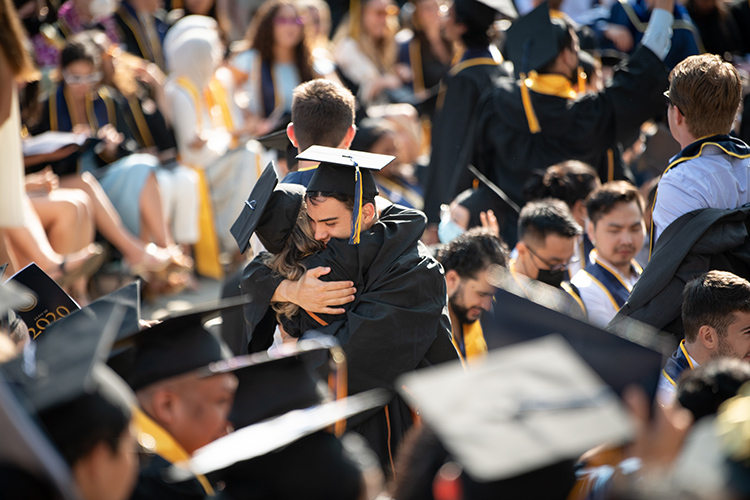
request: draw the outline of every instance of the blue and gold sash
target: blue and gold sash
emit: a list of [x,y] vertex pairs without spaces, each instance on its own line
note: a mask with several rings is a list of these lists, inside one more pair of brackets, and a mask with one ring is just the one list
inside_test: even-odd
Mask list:
[[[671,162],[662,174],[662,178],[668,171],[686,161],[700,157],[703,153],[706,146],[716,146],[726,154],[730,156],[742,159],[750,158],[750,147],[742,141],[729,135],[716,135],[702,138],[685,147]],[[658,195],[658,186],[651,209],[651,213],[649,260],[650,260],[655,241],[654,236],[654,230],[653,213]]]
[[685,346],[685,340],[683,339],[680,343],[679,348],[671,355],[662,371],[662,373],[669,382],[676,387],[676,383],[680,376],[685,370],[694,369],[694,365],[687,352]]
[[[587,264],[584,270],[590,277],[593,283],[603,290],[612,303],[613,307],[618,310],[622,307],[629,297],[633,287],[623,280],[615,270],[598,258],[595,250],[591,253],[592,259]],[[633,259],[630,264],[639,276],[642,270],[638,263]]]
[[75,116],[75,111],[65,85],[60,85],[50,94],[49,103],[50,130],[68,132],[72,131],[74,123],[87,123],[94,133],[101,127],[109,123],[116,125],[116,118],[114,104],[105,88],[86,94],[86,115],[85,120]]

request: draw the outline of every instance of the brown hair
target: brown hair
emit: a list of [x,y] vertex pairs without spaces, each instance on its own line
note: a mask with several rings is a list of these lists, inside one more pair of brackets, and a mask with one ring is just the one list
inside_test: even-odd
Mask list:
[[742,96],[742,84],[737,70],[729,63],[725,62],[717,55],[704,54],[689,57],[680,62],[670,73],[669,99],[685,118],[688,130],[696,139],[719,134],[728,134],[731,130]]
[[0,0],[0,42],[0,46],[14,76],[17,81],[33,81],[39,79],[39,73],[26,47],[28,41],[19,19],[15,6],[11,0]]
[[718,335],[723,336],[737,311],[750,313],[750,282],[732,273],[714,270],[704,274],[689,282],[685,287],[683,293],[682,318],[686,341],[691,343],[695,341],[701,326],[710,326],[716,330]]
[[330,147],[338,147],[343,140],[347,132],[354,122],[355,111],[354,106],[354,98],[350,91],[333,82],[321,79],[316,79],[297,86],[293,93],[291,115],[294,131],[300,150],[304,150],[313,145],[320,145]]
[[[268,0],[261,5],[248,29],[245,40],[250,43],[250,47],[255,48],[259,53],[262,61],[270,64],[274,63],[274,19],[279,10],[284,6],[288,6],[294,9],[295,13],[299,16],[300,12],[295,3],[285,0]],[[304,82],[313,79],[313,72],[311,51],[308,40],[307,30],[303,27],[301,40],[294,49],[295,62],[299,75],[300,81]]]
[[[296,222],[282,250],[278,254],[263,253],[263,263],[275,273],[287,279],[294,281],[300,279],[307,270],[303,260],[308,256],[325,248],[325,243],[315,240],[311,222],[307,214],[305,201],[303,200]],[[287,302],[272,303],[273,310],[279,315],[283,315],[290,318],[298,313],[300,307],[295,304]]]
[[640,193],[633,185],[626,181],[614,181],[605,184],[593,191],[588,197],[586,203],[587,214],[590,221],[595,225],[601,218],[612,210],[617,203],[628,203],[635,202],[643,216],[644,210],[644,202]]

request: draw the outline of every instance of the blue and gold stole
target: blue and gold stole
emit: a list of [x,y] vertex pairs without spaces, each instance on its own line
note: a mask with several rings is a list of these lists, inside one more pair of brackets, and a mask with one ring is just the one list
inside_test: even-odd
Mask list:
[[72,131],[74,122],[79,123],[86,122],[94,133],[107,123],[116,124],[116,115],[114,103],[105,88],[101,87],[97,90],[86,95],[86,116],[84,121],[75,116],[76,112],[65,85],[59,85],[49,96],[49,110],[50,130],[68,132]]
[[[632,290],[632,286],[625,282],[611,266],[599,259],[595,250],[591,250],[591,257],[584,270],[590,277],[593,283],[603,290],[616,310],[619,310],[627,300]],[[640,266],[635,260],[631,260],[631,265],[639,276],[643,272]]]
[[[685,147],[677,156],[675,156],[663,173],[662,178],[669,170],[686,161],[700,157],[703,153],[706,146],[716,146],[726,154],[730,156],[742,159],[750,158],[750,147],[742,141],[729,135],[716,135],[702,138]],[[651,215],[649,251],[649,261],[652,254],[655,241],[654,236],[654,228],[653,213],[658,195],[658,186],[651,209]]]
[[690,369],[690,370],[695,368],[693,361],[690,358],[685,347],[685,341],[683,338],[677,350],[671,355],[662,371],[662,373],[671,384],[676,387],[676,382],[684,371]]

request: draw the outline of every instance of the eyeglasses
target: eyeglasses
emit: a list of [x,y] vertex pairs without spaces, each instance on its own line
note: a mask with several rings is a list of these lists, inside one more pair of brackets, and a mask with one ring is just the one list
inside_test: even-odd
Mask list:
[[278,25],[294,25],[303,26],[303,19],[300,17],[288,17],[278,16],[273,19],[274,23]]
[[64,70],[62,73],[65,83],[69,85],[73,85],[94,84],[98,83],[102,78],[102,72],[98,71],[88,74],[74,74]]
[[545,259],[540,256],[535,252],[534,252],[530,246],[526,245],[526,247],[532,255],[538,259],[545,264],[550,271],[558,271],[565,270],[572,263],[578,262],[578,257],[574,255],[568,260],[562,263],[552,264]]
[[663,94],[666,99],[667,108],[668,107],[675,106],[680,112],[680,113],[684,114],[681,109],[677,106],[671,101],[670,92],[669,90],[666,90]]

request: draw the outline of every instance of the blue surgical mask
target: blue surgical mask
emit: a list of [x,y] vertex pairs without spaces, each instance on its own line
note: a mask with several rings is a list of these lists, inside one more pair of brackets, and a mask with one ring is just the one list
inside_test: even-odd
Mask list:
[[446,244],[464,233],[466,230],[448,217],[443,217],[440,222],[438,228],[438,236],[441,243]]

